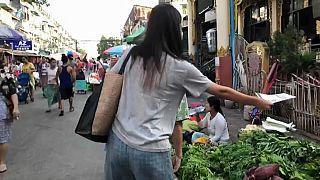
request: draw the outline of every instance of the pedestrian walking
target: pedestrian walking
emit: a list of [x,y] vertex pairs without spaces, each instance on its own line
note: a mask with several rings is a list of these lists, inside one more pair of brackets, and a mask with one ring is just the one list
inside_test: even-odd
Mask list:
[[63,116],[64,114],[64,100],[69,100],[69,111],[72,112],[74,111],[73,102],[73,97],[74,95],[73,88],[76,77],[76,74],[74,69],[70,66],[68,62],[68,58],[63,54],[61,59],[63,63],[63,64],[58,70],[57,76],[59,77],[59,89],[61,101],[60,100],[61,111],[59,115],[59,116]]
[[[51,106],[54,104],[58,103],[60,100],[60,96],[58,82],[58,78],[57,74],[58,70],[57,61],[53,58],[51,58],[49,62],[50,64],[49,68],[47,68],[47,76],[48,76],[47,80],[47,84],[45,88],[45,95],[47,98],[48,105],[48,109],[46,111],[47,113],[51,112]],[[60,103],[59,104],[59,108],[61,108]]]
[[50,65],[49,66],[48,59],[46,57],[42,57],[42,60],[40,64],[39,63],[39,67],[40,83],[42,88],[43,94],[44,98],[45,97],[44,88],[46,87],[48,80],[48,75],[47,70]]
[[35,67],[32,63],[27,60],[27,58],[23,57],[22,60],[23,64],[22,68],[22,72],[27,73],[29,74],[30,78],[30,91],[31,101],[34,102],[34,93],[36,82],[35,84],[35,79],[33,73],[34,71],[35,73]]
[[103,61],[101,59],[99,55],[97,58],[96,64],[97,68],[97,72],[99,75],[100,79],[103,79],[104,76],[106,71],[103,65]]
[[88,75],[89,75],[94,72],[94,64],[92,59],[91,58],[88,62],[87,67],[88,65],[87,70],[88,68]]
[[[105,176],[105,180],[117,180],[122,179],[131,180],[135,179],[142,180],[173,180],[173,167],[177,164],[172,164],[171,153],[170,155],[171,146],[169,139],[173,132],[176,121],[176,115],[180,103],[186,91],[197,97],[206,92],[216,95],[222,98],[227,99],[244,104],[251,104],[263,109],[269,108],[272,103],[255,97],[246,95],[227,87],[221,86],[214,83],[205,76],[195,67],[188,62],[180,59],[182,55],[181,36],[181,18],[180,14],[172,5],[166,4],[162,4],[153,8],[151,12],[145,37],[141,45],[136,46],[130,49],[129,60],[124,72],[124,76],[122,90],[117,113],[106,147]],[[126,51],[111,71],[118,73],[128,53]],[[181,162],[182,154],[176,152],[174,160],[178,158]]]
[[0,173],[7,171],[6,160],[7,155],[8,151],[8,144],[11,138],[12,130],[12,124],[14,119],[18,119],[19,116],[18,99],[16,92],[16,87],[14,82],[12,78],[10,78],[6,77],[5,73],[2,69],[1,75],[0,96]]
[[76,62],[72,54],[69,54],[67,55],[68,59],[69,63],[68,61],[69,65],[70,66],[72,66],[70,67],[75,68],[76,64]]

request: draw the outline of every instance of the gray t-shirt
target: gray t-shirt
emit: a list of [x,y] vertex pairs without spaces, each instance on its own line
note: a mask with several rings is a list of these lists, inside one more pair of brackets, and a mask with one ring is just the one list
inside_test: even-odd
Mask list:
[[[143,87],[144,77],[143,62],[141,58],[134,59],[136,62],[131,66],[132,57],[130,58],[125,70],[122,91],[117,114],[112,128],[113,132],[126,144],[131,147],[142,151],[153,152],[160,152],[169,151],[171,147],[169,142],[169,138],[172,134],[176,120],[176,114],[182,98],[187,91],[194,96],[199,96],[209,88],[213,83],[198,70],[198,69],[188,62],[176,59],[168,55],[163,55],[162,62],[165,63],[160,83],[156,84],[152,91],[145,90]],[[111,71],[118,72],[128,52],[127,50]]]

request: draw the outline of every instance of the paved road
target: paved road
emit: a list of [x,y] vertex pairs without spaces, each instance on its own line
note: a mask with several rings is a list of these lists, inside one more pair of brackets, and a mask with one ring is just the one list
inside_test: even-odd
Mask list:
[[49,114],[45,113],[46,103],[45,99],[38,95],[35,102],[25,105],[20,105],[21,119],[14,124],[13,137],[10,147],[10,151],[8,157],[8,171],[0,176],[0,180],[99,180],[103,179],[104,146],[101,144],[91,142],[75,134],[74,131],[85,101],[88,95],[76,95],[75,100],[75,112],[70,113],[67,111],[64,117],[58,117],[59,112],[57,109]]
[[[104,148],[103,144],[94,143],[75,134],[74,130],[86,99],[89,95],[76,95],[75,100],[76,107],[73,113],[66,112],[64,117],[58,117],[59,112],[57,109],[49,114],[45,113],[46,107],[46,100],[38,94],[36,102],[20,106],[21,113],[21,117],[19,121],[15,122],[13,136],[8,157],[8,171],[0,176],[0,180],[103,180]],[[227,118],[231,140],[236,141],[239,129],[245,127],[248,122],[242,120],[244,114],[239,111],[234,109],[224,109],[223,110]],[[194,102],[204,103],[206,99],[206,94],[199,98],[189,98],[189,103]]]
[[[26,105],[22,104],[20,107],[21,113],[21,119],[14,124],[13,136],[8,157],[8,171],[0,176],[0,180],[98,180],[103,179],[104,147],[103,144],[93,143],[75,134],[74,129],[77,123],[85,101],[88,95],[76,95],[75,100],[76,107],[73,113],[66,112],[64,117],[58,117],[59,111],[56,109],[49,114],[45,113],[46,107],[46,100],[38,95],[35,102]],[[225,109],[227,115],[232,123],[228,123],[231,137],[235,141],[239,127],[244,127],[246,123],[241,119],[241,115],[233,110],[229,110]],[[190,98],[189,102],[205,102],[205,95],[201,98]]]

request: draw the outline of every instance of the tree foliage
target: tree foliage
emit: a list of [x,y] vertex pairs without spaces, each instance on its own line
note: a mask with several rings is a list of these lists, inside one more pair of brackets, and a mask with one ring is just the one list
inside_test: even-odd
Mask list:
[[284,61],[289,57],[287,56],[291,56],[294,54],[300,54],[300,52],[299,48],[304,45],[305,42],[304,37],[304,32],[302,31],[297,30],[294,26],[288,26],[284,31],[283,33],[277,31],[273,34],[273,38],[269,43],[270,50],[270,54],[274,60],[275,59],[284,60]]
[[108,56],[103,53],[105,50],[111,47],[118,46],[116,45],[121,45],[121,40],[117,38],[113,37],[108,37],[108,38],[104,36],[103,35],[100,39],[100,41],[97,45],[97,50],[99,55],[104,59],[108,58]]
[[281,63],[281,73],[285,75],[289,75],[293,73],[299,76],[303,75],[304,73],[308,73],[312,71],[317,68],[317,64],[315,58],[315,53],[302,51],[302,47],[306,45],[306,41],[304,36],[304,32],[298,30],[293,26],[288,26],[283,33],[278,31],[274,33],[273,38],[269,43],[270,50],[270,54],[273,60],[278,59]]
[[86,51],[84,49],[80,48],[79,47],[78,52],[81,54],[86,54]]

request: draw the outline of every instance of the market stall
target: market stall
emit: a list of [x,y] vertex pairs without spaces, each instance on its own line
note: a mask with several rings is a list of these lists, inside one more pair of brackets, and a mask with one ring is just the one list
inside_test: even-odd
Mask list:
[[177,175],[180,180],[188,180],[201,179],[205,180],[230,179],[242,179],[247,180],[252,179],[295,179],[299,180],[312,179],[320,179],[320,145],[304,140],[297,140],[287,136],[267,133],[260,128],[254,125],[250,125],[241,132],[239,140],[236,142],[221,146],[205,145],[184,145],[183,150],[184,155],[179,173]]

